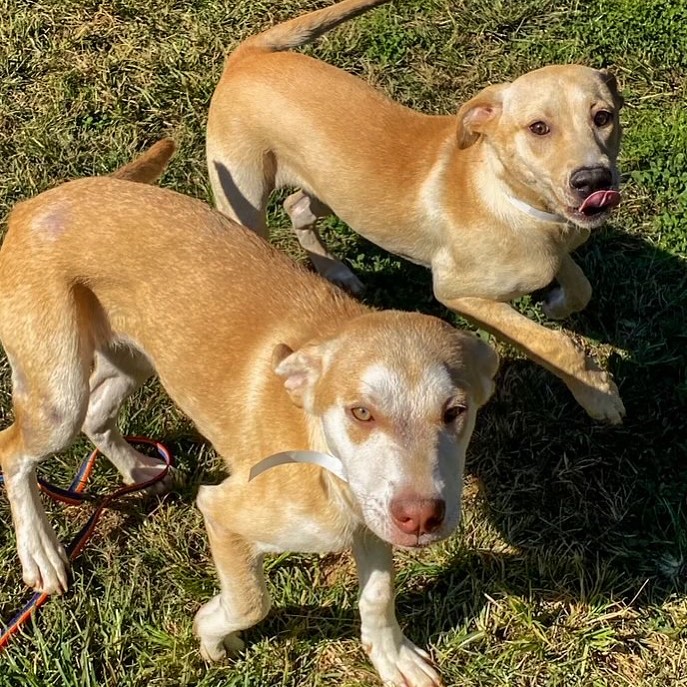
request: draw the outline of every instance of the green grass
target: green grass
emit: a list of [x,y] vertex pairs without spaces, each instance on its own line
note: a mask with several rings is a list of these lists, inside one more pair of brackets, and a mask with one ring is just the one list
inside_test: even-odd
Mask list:
[[[611,223],[578,252],[596,291],[589,308],[566,323],[615,373],[629,414],[624,425],[614,429],[593,424],[554,377],[505,348],[497,394],[481,415],[470,452],[463,524],[449,541],[416,555],[398,554],[398,609],[402,624],[415,642],[430,646],[448,686],[665,686],[687,684],[687,259],[687,5],[681,0],[424,0],[379,8],[333,33],[308,51],[364,77],[401,101],[428,112],[450,112],[478,89],[555,61],[613,67],[626,97],[622,159],[625,202]],[[75,567],[72,592],[52,602],[0,658],[0,686],[256,686],[375,685],[375,678],[358,642],[355,574],[349,556],[280,556],[267,562],[274,608],[267,620],[248,633],[248,650],[232,664],[208,668],[201,661],[191,631],[191,615],[216,589],[201,519],[192,502],[197,483],[221,478],[221,463],[154,384],[136,395],[122,421],[127,431],[164,439],[175,452],[188,484],[162,501],[135,499],[107,518]],[[208,103],[221,68],[224,49],[259,28],[320,4],[308,1],[226,0],[0,0],[0,215],[5,216],[12,204],[67,179],[110,171],[157,138],[172,134],[182,146],[163,181],[164,185],[207,199],[203,131]],[[327,231],[334,249],[349,260],[368,285],[368,302],[450,316],[431,297],[429,273],[384,253],[332,220]],[[0,501],[0,618],[7,618],[24,596],[6,499]],[[48,476],[65,483],[87,446],[83,443],[45,468]],[[50,516],[65,539],[75,532],[84,515],[50,506]],[[302,260],[281,212],[272,215],[275,242]],[[9,423],[9,380],[6,360],[0,361],[0,420]],[[95,480],[101,489],[115,484],[113,469],[103,466]],[[521,308],[541,319],[532,299],[522,299]]]

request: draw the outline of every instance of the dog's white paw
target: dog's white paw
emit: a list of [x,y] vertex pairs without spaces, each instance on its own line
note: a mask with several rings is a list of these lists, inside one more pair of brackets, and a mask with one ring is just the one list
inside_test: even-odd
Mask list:
[[619,395],[618,389],[608,372],[599,369],[588,372],[585,376],[585,381],[575,381],[568,386],[578,402],[593,419],[619,425],[626,413],[624,405]]
[[[128,472],[124,474],[124,483],[128,485],[141,484],[146,483],[160,474],[165,468],[165,463],[159,459],[137,452],[137,459],[134,465]],[[179,472],[170,466],[167,471],[167,474],[160,480],[146,488],[146,493],[161,495],[171,491],[178,484],[182,481]]]
[[222,607],[219,594],[199,609],[195,616],[193,626],[193,632],[200,642],[200,652],[205,661],[212,662],[218,662],[243,650],[245,646],[237,631],[227,632],[227,619],[226,612]]
[[202,657],[205,661],[213,663],[219,662],[227,658],[235,655],[241,652],[245,648],[245,643],[240,638],[237,633],[232,633],[220,640],[214,639],[210,641],[200,640],[200,645],[199,649]]
[[379,635],[374,642],[364,643],[364,648],[377,671],[384,685],[396,687],[441,687],[443,683],[427,652],[419,648],[402,635],[397,638],[390,632]]
[[17,534],[17,548],[22,567],[24,583],[36,591],[51,594],[62,594],[68,590],[68,572],[69,564],[66,551],[47,522],[41,520],[33,520],[32,526]]

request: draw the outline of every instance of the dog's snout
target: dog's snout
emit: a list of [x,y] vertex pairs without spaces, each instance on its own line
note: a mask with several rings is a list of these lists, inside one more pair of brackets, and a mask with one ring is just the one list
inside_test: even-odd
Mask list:
[[434,532],[440,527],[444,520],[446,505],[444,499],[436,499],[406,497],[393,499],[390,506],[391,515],[396,526],[403,532],[407,534],[413,534],[418,536]]
[[577,169],[571,174],[570,181],[570,186],[580,197],[585,198],[595,191],[610,188],[612,185],[613,179],[611,171],[608,167],[602,166],[586,167]]

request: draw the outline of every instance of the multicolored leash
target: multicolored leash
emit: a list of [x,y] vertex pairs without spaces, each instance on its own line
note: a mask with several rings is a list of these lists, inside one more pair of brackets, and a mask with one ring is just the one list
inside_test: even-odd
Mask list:
[[[94,468],[95,462],[100,453],[97,448],[83,462],[69,488],[65,490],[50,484],[41,478],[37,478],[41,489],[54,500],[69,505],[79,505],[85,502],[97,503],[96,507],[86,523],[66,549],[69,560],[73,561],[79,554],[92,534],[103,512],[115,501],[128,494],[143,490],[163,480],[167,475],[174,462],[170,451],[161,443],[147,438],[135,436],[125,438],[129,443],[142,443],[154,446],[164,462],[164,468],[154,477],[144,482],[120,487],[112,493],[101,498],[84,492],[85,488]],[[48,593],[35,592],[25,606],[14,616],[0,633],[0,650],[6,647],[10,639],[50,597]],[[0,473],[0,485],[4,481]]]

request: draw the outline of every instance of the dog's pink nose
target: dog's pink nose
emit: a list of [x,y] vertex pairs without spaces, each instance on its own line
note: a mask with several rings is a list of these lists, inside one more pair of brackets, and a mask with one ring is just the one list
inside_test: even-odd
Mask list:
[[407,534],[414,534],[418,536],[436,531],[442,524],[445,514],[445,501],[441,499],[433,499],[405,497],[391,500],[390,508],[391,514],[395,524],[401,531]]

